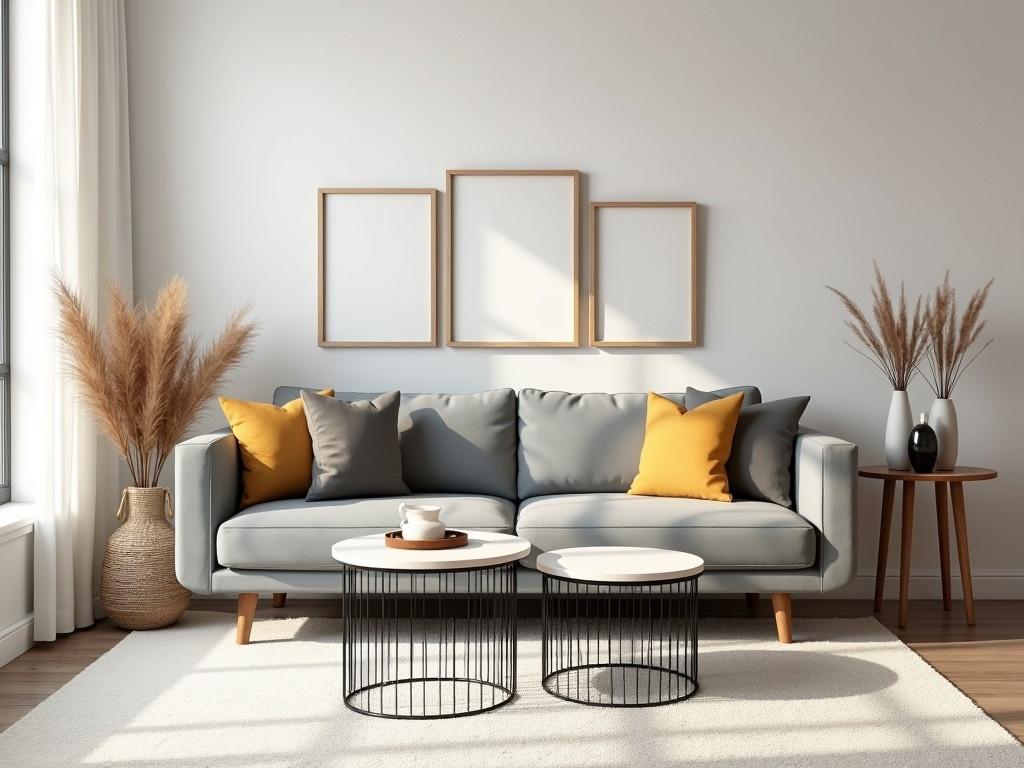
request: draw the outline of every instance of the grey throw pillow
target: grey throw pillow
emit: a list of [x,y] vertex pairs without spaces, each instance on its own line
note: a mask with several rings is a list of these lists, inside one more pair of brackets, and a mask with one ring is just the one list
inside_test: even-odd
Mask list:
[[[794,443],[799,427],[799,421],[809,402],[810,396],[789,398],[742,407],[733,440],[732,451],[726,465],[730,491],[735,497],[767,501],[791,508],[791,465],[793,458]],[[720,395],[687,388],[685,398],[685,407],[690,410],[711,401],[720,399]]]
[[311,485],[306,497],[307,502],[345,498],[402,495],[410,493],[403,480],[397,421],[400,396],[398,392],[385,393],[371,401],[346,402],[304,390],[301,394],[314,454]]

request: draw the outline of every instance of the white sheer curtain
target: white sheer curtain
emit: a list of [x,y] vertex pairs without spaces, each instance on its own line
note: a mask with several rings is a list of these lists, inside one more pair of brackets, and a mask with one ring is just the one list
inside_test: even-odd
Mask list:
[[41,320],[38,384],[38,455],[21,459],[38,462],[36,498],[34,638],[42,641],[93,623],[95,560],[102,557],[102,545],[116,510],[117,460],[75,398],[74,388],[63,373],[58,340],[53,332],[55,313],[48,276],[55,268],[78,289],[88,305],[101,311],[106,284],[113,279],[131,289],[131,230],[125,16],[123,0],[49,0],[43,29],[46,40],[43,67],[42,139],[38,161],[40,217],[38,276],[34,282],[45,320]]

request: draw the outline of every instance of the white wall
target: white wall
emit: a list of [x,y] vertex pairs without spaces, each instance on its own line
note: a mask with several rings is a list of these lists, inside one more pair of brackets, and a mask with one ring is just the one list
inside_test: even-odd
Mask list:
[[[967,491],[977,594],[1024,597],[1021,430],[1024,322],[1017,295],[1024,273],[1024,141],[1020,74],[1024,69],[1024,5],[1016,2],[595,2],[279,2],[275,0],[132,0],[128,6],[136,292],[147,298],[174,272],[189,280],[196,328],[211,334],[233,308],[250,300],[263,326],[257,350],[229,388],[237,397],[266,398],[278,382],[370,390],[469,391],[500,386],[622,391],[755,383],[771,398],[808,393],[813,397],[805,422],[859,442],[863,462],[880,462],[888,385],[865,361],[843,346],[843,314],[823,285],[834,283],[866,299],[872,258],[914,291],[930,289],[949,268],[962,293],[995,276],[988,323],[997,340],[957,391],[964,462],[999,467],[1001,479]],[[577,168],[584,172],[584,198],[700,201],[702,348],[680,351],[324,350],[315,345],[315,190],[317,186],[444,186],[445,168]],[[938,594],[931,494],[921,495],[914,555],[917,594]],[[862,574],[873,572],[880,488],[862,484],[860,563]],[[927,409],[931,395],[921,381],[912,390],[915,410]]]

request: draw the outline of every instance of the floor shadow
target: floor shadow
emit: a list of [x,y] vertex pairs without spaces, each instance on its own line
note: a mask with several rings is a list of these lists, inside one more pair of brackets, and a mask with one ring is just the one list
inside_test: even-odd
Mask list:
[[702,652],[700,660],[701,697],[709,698],[765,701],[823,699],[857,696],[878,691],[897,683],[898,674],[880,664],[851,657],[787,649],[783,650]]

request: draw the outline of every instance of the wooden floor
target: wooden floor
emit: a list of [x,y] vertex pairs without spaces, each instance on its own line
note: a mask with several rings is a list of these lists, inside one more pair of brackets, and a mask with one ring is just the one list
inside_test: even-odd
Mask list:
[[[896,601],[887,601],[878,619],[1017,738],[1024,742],[1024,601],[976,601],[977,627],[965,625],[962,603],[954,602],[952,612],[942,611],[941,601],[912,601],[908,628],[900,631],[896,626]],[[120,641],[127,634],[105,620],[90,629],[62,637],[55,642],[40,644],[0,669],[0,731],[7,728]],[[872,615],[870,601],[794,600],[795,641],[799,642],[799,617],[856,617]],[[260,601],[260,615],[295,616],[339,616],[341,601],[291,601],[285,608],[273,609],[268,601]],[[701,601],[701,616],[736,617],[761,616],[770,623],[770,603],[764,599],[756,610],[747,609],[742,600],[710,599]],[[197,601],[195,609],[235,612],[233,601]],[[523,612],[531,614],[533,605],[526,603]]]

